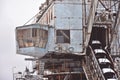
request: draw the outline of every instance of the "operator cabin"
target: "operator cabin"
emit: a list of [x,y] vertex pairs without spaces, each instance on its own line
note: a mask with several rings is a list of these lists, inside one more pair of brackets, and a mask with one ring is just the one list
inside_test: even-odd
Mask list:
[[51,0],[47,0],[40,8],[40,11],[36,18],[35,17],[36,21],[33,23],[28,25],[24,25],[16,28],[16,33],[17,49],[17,53],[20,54],[27,55],[40,58],[50,53],[61,54],[69,54],[84,55],[83,41],[84,35],[83,35],[84,33],[82,23],[82,1],[76,0],[54,0],[56,1]]

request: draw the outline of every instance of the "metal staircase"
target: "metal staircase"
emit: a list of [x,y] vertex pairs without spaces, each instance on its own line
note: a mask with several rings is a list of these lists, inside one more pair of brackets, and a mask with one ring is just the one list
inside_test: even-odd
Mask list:
[[[118,8],[119,3],[117,6],[117,2],[119,2],[120,4],[119,0],[113,1],[115,0],[108,1],[110,0],[92,0],[91,3],[91,4],[88,20],[87,26],[87,30],[85,31],[87,31],[86,36],[85,46],[87,46],[89,47],[85,49],[88,49],[86,50],[86,54],[90,54],[87,56],[85,56],[85,61],[83,61],[83,69],[87,78],[87,80],[106,80],[105,76],[104,75],[102,70],[101,69],[97,59],[94,52],[94,48],[93,50],[90,44],[90,40],[92,32],[93,27],[97,26],[98,27],[103,26],[109,29],[112,28],[114,28],[115,27],[115,20],[118,20],[117,15],[119,16],[117,13],[119,12],[119,6]],[[113,66],[113,62],[110,52],[105,49],[103,49],[106,53],[108,55],[110,62],[111,60],[111,62]],[[108,40],[108,41],[105,45],[109,46],[107,45],[110,44],[110,40]],[[109,32],[109,36],[111,34],[113,34]],[[115,17],[114,13],[115,15],[116,13],[116,15]],[[117,28],[118,26],[118,25],[116,26]],[[102,10],[103,12],[100,11]],[[117,73],[116,74],[117,76]]]
[[94,53],[92,48],[91,47],[90,45],[89,47],[89,51],[90,55],[88,56],[86,56],[86,61],[84,62],[87,62],[83,64],[83,68],[87,78],[87,80],[105,80],[105,79],[99,65]]
[[[101,68],[100,69],[100,64],[99,64],[97,59],[95,55],[95,53],[90,45],[88,49],[89,56],[86,56],[85,60],[87,61],[83,61],[83,69],[85,73],[87,80],[106,80],[105,76]],[[108,57],[108,58],[111,62],[112,66],[113,64],[113,62],[111,56],[108,52],[106,52],[106,50],[104,51],[107,53]],[[114,80],[120,80],[116,77],[118,77],[117,71],[116,73],[115,71],[116,79]],[[113,66],[113,69],[115,72],[114,68]]]

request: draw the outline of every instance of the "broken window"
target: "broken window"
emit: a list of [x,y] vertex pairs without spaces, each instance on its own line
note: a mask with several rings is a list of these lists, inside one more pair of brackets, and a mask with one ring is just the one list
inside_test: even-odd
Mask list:
[[57,30],[56,35],[57,36],[56,41],[58,43],[70,43],[70,30]]

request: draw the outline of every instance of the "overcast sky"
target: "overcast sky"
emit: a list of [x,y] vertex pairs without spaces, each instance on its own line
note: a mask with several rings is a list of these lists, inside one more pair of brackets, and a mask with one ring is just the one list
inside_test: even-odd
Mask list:
[[15,67],[17,68],[14,68],[14,72],[19,71],[23,71],[23,68],[24,70],[25,66],[28,66],[29,68],[29,62],[26,63],[24,60],[25,56],[19,55],[16,54],[15,33],[15,27],[23,25],[25,23],[37,13],[38,13],[39,9],[39,6],[46,0],[0,0],[0,80],[13,80],[12,77],[13,76],[12,72],[12,68]]

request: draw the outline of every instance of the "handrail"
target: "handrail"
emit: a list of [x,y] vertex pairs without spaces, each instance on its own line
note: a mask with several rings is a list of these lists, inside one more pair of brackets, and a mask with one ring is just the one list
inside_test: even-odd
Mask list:
[[[114,62],[111,55],[110,54],[110,53],[106,47],[105,46],[105,50],[107,53],[113,66],[114,66]],[[118,72],[117,72],[114,70],[115,71],[117,76],[119,75]]]
[[[114,63],[114,62],[111,56],[110,57],[110,53],[107,48],[106,46],[105,49],[105,50],[110,58],[110,61],[113,63]],[[112,65],[113,65],[113,64],[112,64]]]
[[[88,60],[88,58],[86,59],[86,63],[83,61],[83,69],[86,76],[86,77],[87,80],[93,80],[93,75],[91,75],[91,71],[90,71],[90,64],[87,64],[91,62],[87,62],[91,60]],[[88,61],[87,60],[88,60]]]
[[93,64],[93,65],[96,70],[97,75],[98,73],[98,77],[100,77],[100,80],[105,80],[105,77],[104,77],[101,69],[96,58],[94,53],[90,45],[89,47],[91,51],[91,53]]

